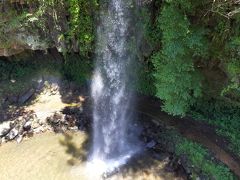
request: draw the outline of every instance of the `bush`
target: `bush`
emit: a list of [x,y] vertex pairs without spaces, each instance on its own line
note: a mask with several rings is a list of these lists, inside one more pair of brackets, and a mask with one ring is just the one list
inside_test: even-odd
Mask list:
[[240,110],[239,105],[229,102],[228,103],[223,99],[224,100],[218,99],[203,99],[198,101],[198,103],[194,105],[192,109],[191,114],[194,118],[199,120],[203,120],[217,127],[217,133],[220,135],[227,137],[227,138],[230,142],[230,144],[229,148],[240,156],[240,136],[239,132],[240,128]]
[[176,153],[179,155],[185,154],[188,159],[193,166],[195,168],[199,170],[210,179],[225,180],[231,180],[236,179],[230,171],[226,166],[220,163],[215,163],[211,158],[209,153],[207,149],[203,148],[200,144],[194,143],[185,139],[184,139],[179,143],[177,144],[176,149]]
[[[170,1],[170,3],[165,3],[157,20],[157,28],[161,29],[162,33],[162,37],[161,42],[162,46],[160,51],[156,52],[152,57],[152,61],[155,68],[154,77],[155,77],[156,95],[158,97],[164,101],[163,110],[174,115],[184,115],[195,102],[197,98],[201,96],[201,75],[196,70],[194,66],[194,59],[205,54],[206,48],[204,41],[204,31],[190,26],[190,23],[185,13],[185,9],[184,3],[182,4]],[[188,1],[186,1],[186,7],[188,7]]]
[[66,34],[66,39],[70,42],[76,40],[78,45],[79,51],[81,56],[83,56],[87,57],[89,53],[93,52],[93,43],[95,38],[94,34],[95,34],[94,14],[97,10],[98,4],[96,0],[87,0],[89,1],[83,0],[67,0],[68,9],[69,15],[70,13],[69,24],[70,29]]

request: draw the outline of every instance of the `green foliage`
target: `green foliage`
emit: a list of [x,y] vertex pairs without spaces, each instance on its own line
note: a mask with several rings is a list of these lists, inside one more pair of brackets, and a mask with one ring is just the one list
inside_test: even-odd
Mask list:
[[[184,137],[180,134],[174,129],[170,128],[172,129],[167,129],[162,132],[162,136],[160,137],[164,138],[164,141],[169,142],[167,146],[170,146],[170,151],[174,152],[179,158],[183,160],[184,166],[188,168],[190,170],[191,174],[191,179],[196,179],[200,177],[204,179],[227,179],[225,180],[232,179],[236,179],[235,175],[233,174],[227,166],[215,159],[214,154],[205,147],[188,139]],[[170,144],[173,143],[173,145]]]
[[[0,47],[5,48],[12,47],[13,43],[17,44],[19,42],[16,42],[18,32],[22,33],[23,29],[26,33],[24,34],[33,34],[42,38],[50,47],[51,43],[62,45],[61,46],[63,52],[79,51],[80,55],[86,57],[90,55],[94,50],[93,46],[95,30],[94,17],[94,13],[96,13],[98,5],[96,0],[84,1],[86,0],[66,0],[68,1],[60,0],[28,0],[24,3],[28,3],[27,8],[23,7],[19,9],[15,7],[11,2],[6,2],[7,9],[6,13],[0,15]],[[66,20],[67,16],[67,24],[64,24]],[[4,36],[7,34],[9,36]],[[50,33],[50,38],[48,37]],[[11,38],[11,34],[13,35]],[[1,9],[1,3],[0,6]]]
[[31,62],[28,62],[28,64],[26,64],[26,61],[16,61],[10,62],[6,61],[6,62],[1,60],[0,63],[0,80],[2,81],[9,80],[13,79],[24,78],[34,73],[38,68],[35,63]]
[[65,77],[69,80],[74,81],[80,84],[84,84],[83,83],[90,78],[91,74],[91,70],[92,66],[91,62],[82,58],[77,55],[75,55],[67,54],[65,59],[65,63],[63,67],[63,73]]
[[144,8],[143,8],[141,9],[140,9],[138,13],[139,13],[139,18],[141,18],[137,21],[141,22],[141,26],[143,29],[143,35],[146,40],[147,38],[148,43],[152,46],[157,46],[159,43],[159,39],[161,39],[161,37],[162,33],[160,28],[158,27],[159,23],[153,23],[153,19],[151,19],[152,16],[150,11],[148,9]]
[[88,0],[90,1],[82,0],[67,0],[68,6],[68,11],[70,15],[70,18],[69,23],[70,29],[68,33],[67,34],[67,39],[68,41],[72,41],[77,40],[81,56],[88,56],[88,53],[93,51],[93,42],[95,37],[94,36],[94,26],[95,28],[94,21],[93,12],[96,12],[98,5],[96,0]]
[[176,152],[179,156],[180,155],[184,154],[195,168],[198,169],[205,175],[210,179],[232,180],[236,178],[233,175],[227,167],[220,163],[215,163],[211,158],[209,153],[207,149],[203,148],[200,144],[194,143],[185,139],[184,139],[179,143],[177,144],[176,148]]
[[149,69],[146,65],[143,65],[141,69],[139,70],[138,77],[138,82],[139,82],[137,86],[137,91],[141,93],[146,95],[150,95],[154,96],[156,91],[154,84],[154,79],[153,75],[151,71],[152,71],[152,70],[151,66]]
[[23,80],[27,78],[29,78],[41,71],[42,72],[44,71],[45,73],[52,72],[56,71],[61,69],[61,65],[58,63],[48,54],[38,57],[36,57],[40,55],[35,54],[31,54],[25,53],[27,54],[17,55],[19,56],[9,58],[9,60],[5,59],[4,58],[0,59],[0,81],[19,80]]
[[228,57],[226,64],[226,70],[228,73],[229,78],[230,80],[227,87],[225,87],[222,91],[221,95],[223,96],[230,92],[235,91],[238,93],[236,94],[240,94],[240,83],[239,79],[240,69],[240,33],[239,36],[232,37],[229,43],[227,44],[226,45],[225,51],[228,53],[226,58]]
[[[148,13],[143,11],[144,16],[148,16],[144,22],[146,31],[145,33],[148,38],[149,43],[154,47],[155,51],[151,59],[155,69],[154,73],[156,90],[156,96],[163,100],[163,110],[174,115],[184,115],[197,100],[200,96],[208,96],[212,92],[217,92],[216,96],[229,96],[240,97],[240,86],[239,81],[240,63],[240,47],[239,43],[240,31],[240,12],[232,1],[213,1],[209,0],[205,1],[183,0],[168,0],[161,2],[158,1],[154,2],[154,8],[159,12]],[[219,69],[228,76],[228,82],[224,82],[215,87],[202,82],[210,82],[209,77],[204,72],[209,70],[213,73],[213,69]]]
[[[234,3],[231,1],[217,1],[212,4],[212,14],[206,18],[203,22],[202,26],[208,27],[208,38],[210,39],[209,54],[209,62],[216,62],[220,63],[220,67],[223,72],[228,76],[228,81],[222,89],[221,95],[224,96],[228,95],[230,93],[239,94],[239,88],[240,86],[239,81],[240,55],[240,45],[239,41],[240,37],[240,16],[239,12],[235,11],[236,10]],[[220,96],[220,94],[217,95]]]
[[[57,24],[58,18],[57,8],[59,11],[61,5],[63,10],[63,0],[39,0],[33,1],[29,0],[24,3],[33,3],[35,7],[29,8],[31,9],[22,6],[21,9],[13,5],[15,4],[7,1],[4,5],[7,11],[0,16],[0,48],[11,48],[15,45],[23,46],[22,45],[26,46],[26,44],[19,39],[18,34],[22,35],[24,32],[26,35],[30,34],[41,37],[45,34],[49,35],[49,29],[48,22],[51,17],[55,23],[51,25],[53,26]],[[47,37],[45,40],[47,43]]]
[[199,120],[203,120],[217,127],[217,133],[225,137],[230,141],[230,145],[229,148],[234,152],[240,156],[240,133],[239,135],[240,127],[240,110],[239,105],[237,105],[231,102],[228,102],[228,103],[224,100],[209,99],[205,99],[205,100],[200,101],[196,104],[192,110],[191,114],[194,118]]
[[[155,85],[157,90],[156,96],[164,101],[163,109],[168,112],[174,115],[184,115],[188,111],[190,106],[194,103],[197,97],[201,96],[201,75],[195,70],[194,63],[194,58],[205,55],[206,47],[204,43],[204,31],[198,30],[190,26],[190,22],[184,12],[184,9],[179,8],[179,4],[175,1],[164,4],[160,15],[157,20],[157,28],[161,29],[162,33],[162,37],[161,42],[162,46],[161,50],[155,53],[152,58],[155,69],[154,75],[156,79]],[[188,1],[183,1],[187,3],[183,7],[188,8]]]

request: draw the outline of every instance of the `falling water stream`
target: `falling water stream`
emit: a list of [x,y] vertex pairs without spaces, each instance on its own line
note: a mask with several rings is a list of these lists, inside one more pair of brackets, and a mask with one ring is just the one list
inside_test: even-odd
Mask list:
[[110,0],[106,3],[102,2],[100,14],[100,22],[97,31],[96,63],[93,77],[91,94],[92,96],[94,105],[93,114],[94,125],[93,130],[93,147],[90,162],[97,167],[95,168],[102,171],[111,171],[125,163],[137,149],[129,142],[128,129],[131,119],[129,110],[129,106],[132,106],[133,97],[129,87],[130,79],[129,72],[131,71],[130,67],[134,59],[130,52],[131,32],[131,13],[133,6],[133,2],[130,0]]

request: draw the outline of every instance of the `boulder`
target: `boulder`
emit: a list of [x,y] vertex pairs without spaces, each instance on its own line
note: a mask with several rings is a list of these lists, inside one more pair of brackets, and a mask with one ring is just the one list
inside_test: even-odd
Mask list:
[[24,123],[23,128],[25,131],[29,131],[31,129],[31,125],[32,125],[31,121],[28,121]]
[[20,104],[24,104],[25,103],[34,95],[35,91],[34,89],[30,89],[27,91],[19,97],[18,102]]
[[0,137],[2,137],[6,135],[10,132],[11,128],[11,122],[9,121],[5,122],[4,121],[1,125],[0,123]]
[[19,133],[19,131],[15,128],[14,128],[7,134],[7,138],[10,140],[13,140]]

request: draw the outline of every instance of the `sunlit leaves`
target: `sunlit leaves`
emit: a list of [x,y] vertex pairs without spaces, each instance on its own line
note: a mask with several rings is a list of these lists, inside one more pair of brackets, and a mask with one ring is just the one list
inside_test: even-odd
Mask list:
[[161,51],[156,53],[152,58],[153,63],[155,68],[155,84],[157,91],[156,95],[165,102],[162,109],[174,115],[184,115],[188,111],[190,106],[194,103],[197,97],[201,96],[201,78],[200,74],[195,71],[194,64],[194,56],[203,55],[206,49],[204,45],[204,32],[199,31],[195,31],[191,26],[189,21],[186,15],[182,9],[175,3],[170,3],[173,1],[168,1],[163,7],[161,14],[158,19],[159,27],[162,32],[162,46]]
[[83,0],[67,0],[68,6],[68,11],[70,14],[70,18],[69,23],[70,29],[68,33],[67,34],[67,38],[69,42],[74,41],[72,40],[76,39],[79,47],[80,54],[84,56],[88,56],[86,55],[93,50],[94,32],[93,13],[96,9],[97,8],[97,4],[96,0],[91,0],[87,1]]

